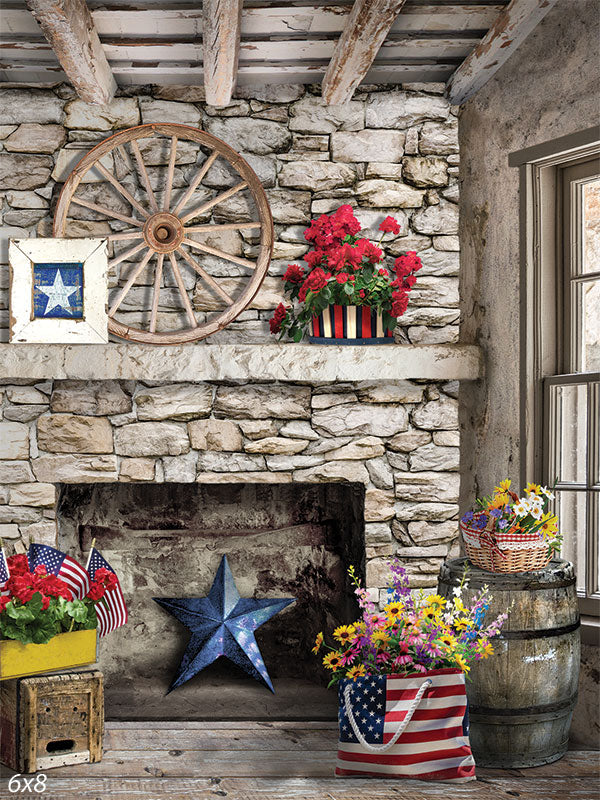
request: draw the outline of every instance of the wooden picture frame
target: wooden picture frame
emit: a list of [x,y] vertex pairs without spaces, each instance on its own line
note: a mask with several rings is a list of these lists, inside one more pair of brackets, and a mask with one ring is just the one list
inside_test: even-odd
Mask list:
[[38,238],[34,239],[14,239],[9,241],[10,289],[10,323],[9,342],[17,343],[108,343],[107,282],[107,239],[90,238],[80,239]]

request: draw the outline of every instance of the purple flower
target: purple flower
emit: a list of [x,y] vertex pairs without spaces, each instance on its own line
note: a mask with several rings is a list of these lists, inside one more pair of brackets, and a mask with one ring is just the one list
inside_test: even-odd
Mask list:
[[488,521],[488,519],[487,515],[483,514],[479,516],[479,518],[474,522],[474,527],[479,530],[483,530],[486,526]]
[[501,509],[495,508],[490,510],[490,516],[497,519],[498,518],[502,516],[502,513]]
[[472,511],[468,511],[462,518],[463,523],[468,523],[473,521],[474,519],[474,514]]
[[509,524],[507,520],[503,519],[502,519],[497,522],[497,527],[501,530],[503,530],[508,527]]

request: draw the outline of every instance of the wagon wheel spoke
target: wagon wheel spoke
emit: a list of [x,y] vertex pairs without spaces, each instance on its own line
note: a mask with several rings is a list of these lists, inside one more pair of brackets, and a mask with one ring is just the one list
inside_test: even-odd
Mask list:
[[216,256],[248,268],[253,269],[256,267],[256,262],[233,255],[229,254],[224,251],[196,241],[184,238],[183,243],[191,247],[199,250],[208,254]]
[[192,268],[202,277],[204,281],[210,285],[217,294],[229,305],[233,305],[234,301],[232,297],[215,281],[213,277],[206,272],[191,255],[179,247],[177,252],[180,253]]
[[156,325],[160,293],[160,286],[162,278],[163,264],[165,253],[158,253],[157,262],[155,273],[151,314],[149,326],[149,330],[152,334],[156,329]]
[[177,152],[177,137],[173,136],[171,143],[171,149],[166,180],[166,185],[163,203],[163,210],[168,212],[170,204],[172,186]]
[[116,212],[97,204],[85,200],[81,198],[73,197],[71,202],[97,212],[106,216],[123,221],[141,228],[143,224],[142,221],[136,219]]
[[125,231],[118,233],[110,234],[107,238],[109,242],[127,240],[142,238],[144,233],[140,230],[133,230],[131,231]]
[[174,253],[170,253],[169,256],[177,285],[189,320],[192,327],[197,327],[197,322],[186,290],[183,281],[179,268],[176,262],[176,258]]
[[117,256],[112,259],[108,262],[108,266],[111,268],[117,265],[128,258],[134,255],[146,247],[145,241],[127,250],[123,251]]
[[144,208],[114,176],[98,161],[96,168],[126,200],[142,214],[142,216],[147,217],[151,215]]
[[198,172],[193,179],[190,185],[181,198],[173,210],[173,214],[177,215],[182,208],[183,208],[200,184],[210,168],[217,159],[219,154],[214,150],[207,158]]
[[[86,209],[85,219],[107,222],[111,228],[106,239],[116,247],[108,266],[122,270],[123,280],[111,298],[108,326],[111,333],[133,341],[166,344],[196,341],[222,329],[245,309],[256,294],[267,272],[273,241],[273,226],[266,196],[258,179],[244,159],[226,144],[200,129],[172,123],[151,123],[119,132],[92,148],[76,166],[64,185],[57,203],[54,222],[54,236],[70,236],[71,220],[83,216],[73,212],[78,205]],[[204,180],[219,157],[240,177],[230,186],[209,194],[216,195],[208,200]],[[75,196],[83,175],[95,167],[101,181],[94,201]],[[156,259],[149,288],[150,302],[146,302],[146,292],[130,293],[127,305],[124,301],[155,254]],[[249,216],[243,201],[241,206],[242,219],[230,222],[233,207],[216,208],[241,191],[247,191]],[[198,282],[196,291],[202,288],[197,304],[188,289],[183,264],[194,273]],[[128,321],[119,321],[119,314],[132,310],[141,310],[141,321],[136,328]],[[173,290],[161,295],[168,263],[172,271]],[[258,255],[255,259],[245,257],[245,248],[258,243]],[[161,314],[179,322],[177,328],[161,325]],[[231,264],[246,268],[232,282],[229,276],[237,272]],[[114,196],[120,204],[129,203],[130,213],[111,202]],[[174,186],[187,176],[187,185],[179,190]],[[152,141],[152,146],[142,152],[142,140]],[[178,159],[187,167],[174,173]],[[189,150],[182,150],[186,140],[194,146]],[[198,311],[203,312],[201,320],[196,319]],[[111,158],[114,168],[106,166]]]
[[184,232],[189,233],[209,232],[231,230],[243,230],[256,228],[260,228],[262,224],[261,222],[245,222],[243,223],[232,223],[210,224],[186,227]]
[[152,188],[147,170],[143,160],[142,155],[136,140],[135,139],[130,142],[130,146],[134,154],[139,173],[141,177],[145,187],[152,210],[156,213],[159,211],[155,196]]
[[127,294],[143,270],[154,254],[154,250],[148,249],[148,251],[142,260],[134,270],[130,277],[125,284],[110,308],[108,314],[109,317],[113,317]]
[[233,187],[197,207],[182,217],[181,218],[182,223],[184,224],[189,220],[209,210],[216,205],[224,201],[244,189],[248,186],[247,182],[243,181]]

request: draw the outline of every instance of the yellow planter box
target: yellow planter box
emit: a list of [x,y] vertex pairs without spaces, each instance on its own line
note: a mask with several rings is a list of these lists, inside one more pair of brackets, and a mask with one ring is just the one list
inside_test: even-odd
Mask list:
[[66,668],[81,666],[96,662],[96,656],[97,630],[93,629],[76,631],[60,634],[54,637],[46,644],[23,644],[14,640],[0,640],[0,680],[15,678]]

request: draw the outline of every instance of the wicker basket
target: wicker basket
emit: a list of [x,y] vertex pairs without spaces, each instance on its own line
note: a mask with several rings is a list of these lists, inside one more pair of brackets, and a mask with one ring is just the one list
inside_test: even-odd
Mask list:
[[509,531],[505,534],[472,528],[461,521],[459,524],[466,554],[469,560],[482,569],[496,573],[512,573],[532,571],[543,569],[549,562],[552,556],[548,551],[548,545],[539,541],[539,537],[535,534],[521,534],[515,535],[515,531]]

